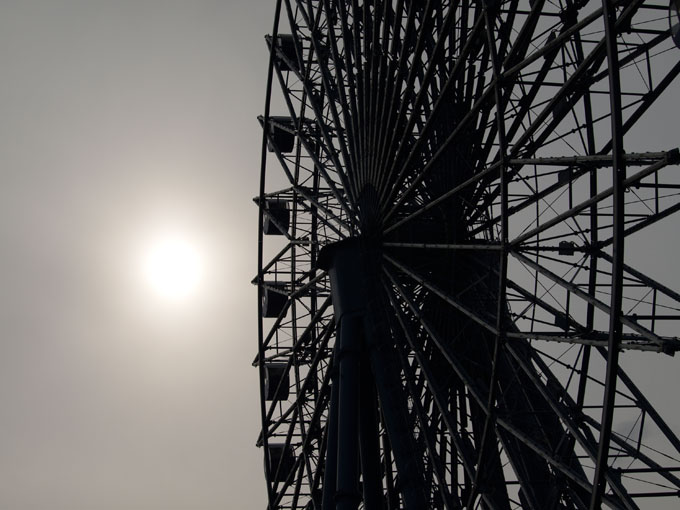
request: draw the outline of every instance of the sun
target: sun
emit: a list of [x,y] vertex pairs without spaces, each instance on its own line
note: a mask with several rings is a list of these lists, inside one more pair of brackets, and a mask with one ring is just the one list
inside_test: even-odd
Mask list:
[[143,259],[142,270],[144,278],[152,291],[161,298],[171,301],[180,301],[192,297],[198,290],[204,275],[204,267],[203,258],[197,246],[188,239],[178,235],[165,235],[154,240],[149,246]]

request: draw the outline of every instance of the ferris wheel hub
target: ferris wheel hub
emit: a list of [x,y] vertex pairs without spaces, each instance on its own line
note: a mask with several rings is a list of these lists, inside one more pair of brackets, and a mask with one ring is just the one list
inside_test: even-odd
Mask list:
[[331,284],[332,299],[336,322],[340,322],[345,315],[363,315],[367,307],[369,292],[369,282],[379,269],[380,254],[377,243],[362,237],[354,237],[324,246],[319,255],[318,264],[320,268],[328,271]]

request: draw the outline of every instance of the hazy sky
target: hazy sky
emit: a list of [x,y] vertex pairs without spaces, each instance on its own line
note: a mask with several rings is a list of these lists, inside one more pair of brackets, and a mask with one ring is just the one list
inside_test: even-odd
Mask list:
[[[263,35],[271,31],[274,1],[222,0],[1,0],[0,5],[0,387],[0,510],[263,509],[265,504],[261,454],[254,446],[259,428],[256,370],[249,366],[256,352],[255,290],[248,282],[255,273],[256,209],[251,200],[258,190],[260,130],[255,118],[262,109],[267,56]],[[185,236],[200,249],[205,261],[205,281],[193,299],[180,303],[167,302],[152,293],[139,273],[140,260],[154,238],[169,230]]]

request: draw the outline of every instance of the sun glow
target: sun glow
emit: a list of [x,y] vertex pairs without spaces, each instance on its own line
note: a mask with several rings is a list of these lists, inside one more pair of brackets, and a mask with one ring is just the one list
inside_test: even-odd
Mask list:
[[167,300],[174,301],[186,300],[197,293],[204,275],[204,261],[198,248],[189,240],[177,235],[168,235],[159,238],[150,245],[144,257],[142,266],[143,275],[150,288],[159,296]]

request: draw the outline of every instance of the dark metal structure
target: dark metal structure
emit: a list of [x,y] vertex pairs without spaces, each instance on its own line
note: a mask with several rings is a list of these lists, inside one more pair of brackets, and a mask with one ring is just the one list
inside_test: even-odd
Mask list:
[[[674,408],[665,422],[646,394],[621,367],[624,361],[649,365],[679,350],[680,295],[671,281],[659,281],[645,256],[648,241],[677,235],[673,217],[680,209],[680,156],[676,147],[652,147],[647,113],[660,97],[678,95],[677,1],[659,0],[278,0],[273,33],[266,38],[270,53],[261,168],[258,276],[259,346],[254,364],[259,369],[265,473],[270,509],[547,509],[648,508],[680,504],[680,441],[673,429],[680,421]],[[677,240],[667,244],[666,260],[677,257]]]

